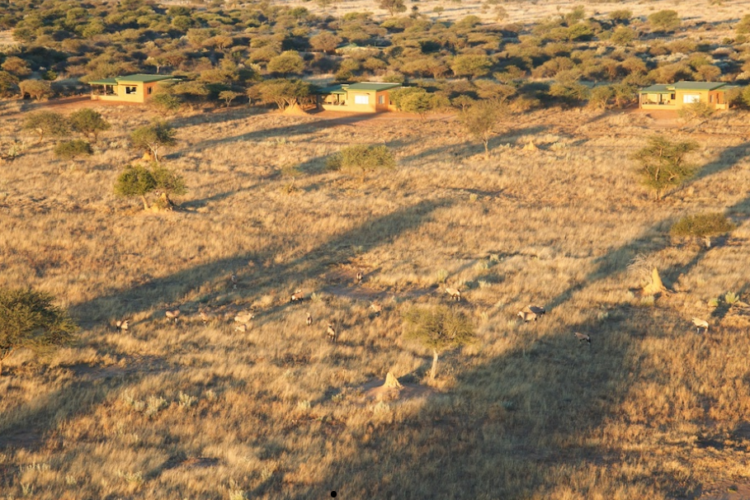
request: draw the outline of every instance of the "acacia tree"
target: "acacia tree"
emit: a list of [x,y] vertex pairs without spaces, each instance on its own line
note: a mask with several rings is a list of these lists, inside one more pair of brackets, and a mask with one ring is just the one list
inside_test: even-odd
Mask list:
[[141,127],[132,132],[130,136],[131,143],[134,148],[150,154],[158,164],[159,158],[158,153],[161,148],[172,146],[176,143],[176,131],[168,122],[160,121],[150,125]]
[[276,103],[280,110],[285,110],[287,107],[299,105],[300,101],[310,95],[311,88],[309,83],[299,80],[276,79],[274,80],[266,80],[253,87],[253,89],[264,103]]
[[22,96],[28,94],[32,98],[38,100],[51,96],[52,92],[50,83],[42,80],[24,80],[19,85],[20,91]]
[[490,158],[489,142],[493,135],[496,127],[500,122],[509,112],[507,106],[491,99],[476,102],[460,113],[459,119],[466,132],[476,140],[481,142],[484,146],[486,160]]
[[378,6],[382,9],[387,10],[392,17],[397,13],[401,13],[407,10],[403,0],[379,0]]
[[451,69],[457,77],[465,76],[470,80],[473,78],[480,77],[489,74],[492,64],[490,60],[486,55],[476,54],[457,55],[453,60],[451,64]]
[[327,53],[333,53],[342,41],[342,38],[330,32],[325,31],[311,37],[309,41],[313,49]]
[[63,115],[49,111],[40,111],[29,114],[23,123],[22,128],[25,130],[31,130],[38,134],[38,142],[41,142],[45,136],[59,136],[66,135],[69,131],[68,123]]
[[14,289],[0,288],[0,375],[2,371],[2,362],[17,349],[27,348],[38,354],[46,353],[57,347],[65,345],[73,339],[77,326],[64,309],[53,305],[53,297],[48,294],[27,289]]
[[283,75],[292,74],[298,74],[302,72],[305,66],[304,61],[297,51],[291,50],[283,52],[279,55],[272,58],[268,63],[267,68],[270,73],[275,73]]
[[475,338],[474,328],[469,319],[464,313],[444,306],[432,308],[421,308],[415,307],[409,310],[404,317],[405,323],[405,333],[408,338],[417,339],[425,347],[433,351],[433,360],[430,373],[430,379],[436,378],[438,360],[441,353],[451,348],[459,347],[467,344]]
[[112,125],[104,119],[101,114],[89,108],[83,108],[71,114],[69,118],[71,127],[75,131],[80,133],[89,139],[93,137],[93,142],[97,142],[99,132],[108,130]]
[[638,172],[642,179],[643,184],[651,188],[655,191],[656,200],[660,200],[664,189],[673,186],[677,186],[694,175],[696,169],[685,162],[685,157],[699,146],[693,141],[677,142],[672,142],[661,136],[654,136],[649,139],[648,145],[634,154],[632,158],[641,164]]
[[225,90],[218,93],[218,97],[226,102],[225,103],[226,107],[229,107],[232,101],[243,94],[242,93],[230,90]]

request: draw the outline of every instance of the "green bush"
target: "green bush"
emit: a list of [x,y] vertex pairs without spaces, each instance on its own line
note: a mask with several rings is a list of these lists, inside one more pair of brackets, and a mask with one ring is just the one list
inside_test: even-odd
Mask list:
[[395,158],[390,150],[384,145],[377,146],[361,145],[355,145],[345,148],[328,158],[326,162],[326,167],[331,170],[361,170],[362,178],[363,183],[368,171],[379,169],[394,169],[396,165]]
[[681,24],[680,18],[677,12],[673,10],[662,10],[648,16],[648,21],[653,31],[662,32],[671,32],[677,29]]
[[48,294],[27,289],[14,289],[0,288],[0,375],[2,371],[2,361],[17,349],[28,348],[38,354],[44,354],[60,346],[66,345],[73,340],[77,327],[66,311],[53,305],[53,297]]
[[173,195],[181,195],[185,193],[186,189],[183,178],[178,174],[155,163],[150,169],[140,165],[128,165],[118,177],[113,190],[117,196],[129,198],[140,197],[146,210],[150,208],[147,197],[151,193],[155,191],[160,192],[161,196],[157,204],[161,208],[170,208],[174,205],[168,196]]
[[675,236],[709,237],[727,233],[735,229],[736,225],[729,221],[725,215],[721,213],[702,213],[704,214],[689,215],[682,218],[672,226],[670,233]]
[[704,119],[710,117],[715,113],[715,109],[708,103],[704,102],[696,102],[682,107],[678,112],[679,117],[686,120],[699,119]]
[[73,159],[84,156],[89,156],[93,154],[93,151],[88,141],[80,140],[63,141],[55,146],[54,151],[55,156],[62,159]]

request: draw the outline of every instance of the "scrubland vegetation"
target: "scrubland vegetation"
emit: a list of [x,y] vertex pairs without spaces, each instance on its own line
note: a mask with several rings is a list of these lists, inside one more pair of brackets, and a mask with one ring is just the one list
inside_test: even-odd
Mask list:
[[[682,499],[738,498],[749,486],[750,421],[748,242],[750,147],[742,89],[733,111],[668,117],[627,111],[637,85],[707,77],[744,84],[749,20],[710,23],[739,2],[713,2],[688,20],[681,4],[593,3],[514,24],[520,3],[480,4],[481,17],[450,18],[438,2],[372,4],[373,14],[327,15],[347,2],[308,2],[305,8],[266,3],[163,6],[131,0],[115,3],[1,2],[0,24],[13,38],[0,60],[0,311],[0,498],[267,499],[338,498]],[[393,100],[408,113],[293,115],[276,111],[303,105],[325,79],[405,81]],[[127,72],[158,72],[184,76],[144,106],[59,100],[88,80]],[[520,321],[517,313],[531,304],[547,309],[536,321]],[[388,372],[400,381],[382,390]],[[710,325],[696,331],[694,317]]]

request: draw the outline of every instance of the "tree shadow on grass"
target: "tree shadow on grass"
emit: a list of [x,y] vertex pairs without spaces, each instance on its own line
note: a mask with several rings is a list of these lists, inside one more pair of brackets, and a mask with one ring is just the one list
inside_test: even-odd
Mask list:
[[[627,304],[620,304],[604,319],[593,318],[577,324],[551,328],[547,335],[533,332],[543,324],[520,326],[515,348],[485,364],[463,372],[448,393],[430,396],[414,414],[393,410],[393,417],[381,421],[376,431],[367,434],[352,430],[351,436],[343,439],[347,454],[336,458],[327,475],[316,483],[287,492],[286,498],[298,499],[324,496],[334,490],[342,498],[502,498],[506,499],[545,498],[557,486],[583,497],[623,487],[615,477],[600,485],[573,480],[572,474],[608,464],[635,464],[642,460],[638,451],[598,445],[604,420],[621,406],[639,373],[639,337],[664,335],[658,322],[648,321],[649,310],[635,311]],[[672,224],[669,218],[656,223],[637,238],[606,253],[596,261],[596,267],[583,282],[564,291],[546,303],[549,311],[573,300],[574,296],[597,282],[621,276],[636,253],[655,253],[667,247],[666,239],[659,236]],[[634,486],[657,491],[669,497],[696,498],[702,487],[656,465],[651,476],[639,478]],[[699,252],[687,263],[667,269],[663,274],[673,280],[695,268],[709,253]],[[728,208],[727,212],[750,212],[750,196]],[[593,338],[591,347],[577,342],[573,332],[587,333]],[[713,174],[730,166],[712,166]]]
[[[304,121],[278,127],[258,130],[234,136],[206,140],[185,148],[176,154],[182,154],[188,152],[200,152],[217,146],[234,142],[239,142],[274,138],[279,137],[287,138],[299,135],[309,134],[322,128],[331,128],[342,125],[349,125],[364,121],[370,120],[374,118],[373,113],[342,116],[344,117],[316,119],[314,115]],[[285,115],[278,115],[281,117]]]
[[[422,201],[413,205],[401,208],[384,216],[376,217],[321,244],[306,254],[286,264],[251,270],[247,267],[248,261],[264,261],[273,255],[274,249],[270,248],[261,253],[245,253],[218,260],[178,272],[168,276],[154,279],[126,290],[121,290],[71,307],[71,312],[84,326],[107,320],[115,315],[125,316],[162,306],[174,307],[187,293],[215,280],[219,277],[226,278],[227,273],[236,268],[239,280],[256,293],[261,293],[264,288],[271,286],[293,286],[303,280],[321,275],[330,265],[348,261],[359,252],[364,252],[393,242],[401,234],[417,228],[436,210],[450,206],[453,201],[440,199]],[[203,296],[204,301],[218,296],[220,292],[212,292]]]
[[[452,144],[427,149],[415,154],[403,157],[402,161],[409,162],[420,161],[440,157],[458,160],[464,159],[484,153],[484,146],[475,142],[464,142],[466,143]],[[544,126],[534,126],[516,130],[512,130],[507,133],[493,137],[489,142],[490,155],[497,147],[507,144],[514,144],[517,138],[524,135],[537,134],[542,133],[550,127]]]
[[85,413],[105,401],[112,392],[133,384],[145,377],[171,369],[163,359],[155,356],[143,356],[132,362],[127,368],[115,367],[93,367],[86,365],[77,365],[69,367],[76,375],[75,379],[60,389],[33,399],[22,407],[11,410],[16,416],[5,416],[0,426],[0,449],[13,448],[21,448],[29,450],[38,449],[46,440],[46,434],[56,428],[60,423]]

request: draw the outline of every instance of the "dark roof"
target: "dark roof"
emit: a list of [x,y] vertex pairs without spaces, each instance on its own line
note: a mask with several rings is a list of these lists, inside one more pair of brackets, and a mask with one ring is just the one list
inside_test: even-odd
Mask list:
[[364,82],[356,83],[348,86],[347,90],[372,91],[380,91],[392,89],[402,85],[398,83],[386,83]]

